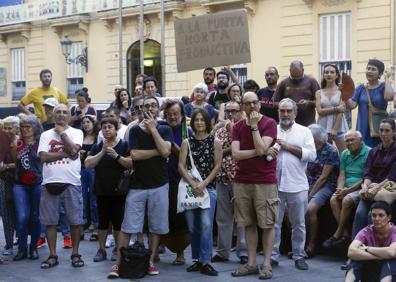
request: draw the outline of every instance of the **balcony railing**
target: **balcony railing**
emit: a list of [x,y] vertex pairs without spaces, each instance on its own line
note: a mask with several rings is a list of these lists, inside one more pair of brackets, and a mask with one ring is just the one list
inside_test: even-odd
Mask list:
[[[1,7],[0,10],[0,26],[29,22],[39,20],[44,20],[54,18],[63,17],[81,14],[104,11],[118,8],[119,0],[38,0],[31,3]],[[123,8],[132,7],[136,7],[140,5],[140,0],[123,0]],[[160,0],[144,0],[144,5],[160,4]],[[169,2],[172,0],[165,0],[165,2]]]

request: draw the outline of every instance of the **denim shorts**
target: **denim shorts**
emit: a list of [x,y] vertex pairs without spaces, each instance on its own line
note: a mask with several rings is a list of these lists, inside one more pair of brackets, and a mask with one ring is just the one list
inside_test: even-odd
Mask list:
[[167,183],[162,186],[150,189],[130,189],[126,197],[124,219],[121,227],[121,231],[128,234],[135,234],[143,231],[144,220],[145,216],[146,206],[147,204],[147,211],[149,232],[154,234],[163,235],[169,232],[168,214],[169,204],[169,198],[168,194],[169,188],[169,184]]
[[82,190],[81,186],[76,186],[69,184],[65,190],[59,195],[54,195],[48,192],[44,185],[42,188],[40,200],[40,222],[45,225],[57,225],[59,221],[59,211],[61,206],[63,206],[65,210],[65,214],[70,225],[79,225],[84,224],[83,215],[83,211]]
[[313,197],[311,200],[312,201],[317,205],[320,207],[322,207],[328,202],[335,191],[335,187],[331,185],[324,185]]

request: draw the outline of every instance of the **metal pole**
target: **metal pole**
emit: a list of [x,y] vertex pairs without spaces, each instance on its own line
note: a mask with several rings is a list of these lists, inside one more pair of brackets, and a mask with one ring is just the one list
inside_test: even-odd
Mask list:
[[144,74],[144,0],[140,0],[140,31],[140,54],[140,73],[143,74]]
[[119,22],[119,83],[122,87],[123,83],[123,58],[122,53],[123,55],[123,51],[122,28],[122,0],[119,0],[118,20]]
[[165,27],[164,8],[164,0],[161,0],[160,18],[161,30],[161,68],[162,88],[162,96],[164,97],[166,96],[165,85],[166,80],[165,79]]

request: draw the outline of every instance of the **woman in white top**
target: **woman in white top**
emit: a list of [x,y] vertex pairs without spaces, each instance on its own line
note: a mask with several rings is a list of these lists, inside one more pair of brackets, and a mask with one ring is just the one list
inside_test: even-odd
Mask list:
[[321,83],[321,89],[316,92],[316,107],[319,117],[317,123],[327,130],[330,144],[334,141],[340,154],[344,149],[345,151],[344,134],[349,129],[343,113],[345,112],[345,104],[341,98],[341,92],[339,88],[340,77],[340,73],[336,65],[332,64],[325,64],[323,71],[323,77]]

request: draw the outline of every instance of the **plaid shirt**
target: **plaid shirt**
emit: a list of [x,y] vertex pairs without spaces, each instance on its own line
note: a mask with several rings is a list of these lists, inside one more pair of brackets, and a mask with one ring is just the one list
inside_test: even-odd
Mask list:
[[[234,181],[235,174],[236,168],[236,163],[231,154],[226,155],[228,156],[223,157],[221,165],[221,169],[219,173],[216,178],[217,182],[219,182],[225,185],[229,185],[233,183]],[[232,137],[231,132],[227,131],[227,126],[223,126],[223,127],[217,130],[215,134],[215,137],[221,141],[223,150],[231,147]]]

